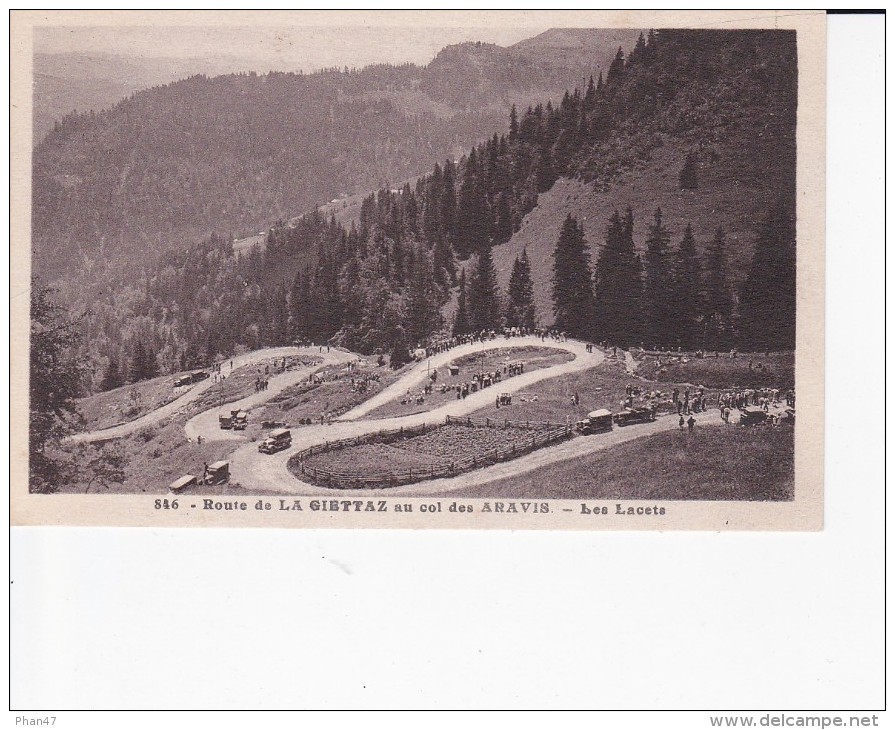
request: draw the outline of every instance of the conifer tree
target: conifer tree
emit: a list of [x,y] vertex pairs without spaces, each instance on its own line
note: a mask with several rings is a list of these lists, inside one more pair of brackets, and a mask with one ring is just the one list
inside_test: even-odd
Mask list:
[[628,346],[640,341],[642,295],[641,264],[633,245],[633,215],[630,208],[622,218],[616,210],[610,218],[604,245],[601,250],[595,270],[595,310],[594,338],[600,340],[606,340],[613,345]]
[[118,361],[116,357],[112,356],[109,361],[100,385],[100,391],[106,391],[111,390],[119,387],[124,384],[123,376],[120,370]]
[[432,265],[427,254],[424,250],[418,250],[414,258],[413,271],[409,285],[409,294],[408,315],[410,319],[408,326],[408,336],[412,344],[422,344],[428,336],[440,328],[441,323],[440,306],[441,297],[434,280],[432,273]]
[[31,492],[53,492],[58,489],[65,471],[65,463],[52,455],[53,447],[59,444],[66,435],[74,431],[78,425],[77,400],[82,368],[74,353],[80,342],[78,329],[66,310],[55,301],[55,291],[42,286],[33,278],[31,293],[29,408],[29,488]]
[[706,252],[705,267],[705,278],[704,315],[707,319],[707,346],[717,350],[729,348],[732,344],[731,332],[732,328],[731,320],[733,305],[726,267],[725,232],[720,226]]
[[457,207],[455,249],[460,258],[466,258],[472,253],[479,250],[483,243],[488,243],[490,239],[490,228],[486,219],[487,210],[485,205],[484,194],[480,177],[479,158],[473,147],[466,162]]
[[456,173],[454,164],[449,160],[444,163],[441,182],[441,195],[439,203],[439,213],[438,217],[441,234],[456,250],[456,243],[453,237],[456,223],[456,208],[457,204],[455,186]]
[[701,269],[691,225],[687,224],[682,241],[674,257],[674,280],[673,323],[677,344],[685,350],[693,350],[703,347],[702,340],[706,323],[701,321],[703,310],[701,299]]
[[535,325],[535,312],[533,296],[533,285],[531,274],[530,262],[527,255],[527,250],[523,249],[521,256],[515,259],[509,283],[508,290],[507,325],[513,327],[523,327],[529,330],[533,329]]
[[554,274],[553,297],[556,328],[578,338],[586,338],[590,335],[593,311],[593,294],[588,247],[583,229],[574,217],[568,214],[563,224],[554,253]]
[[671,313],[673,309],[672,300],[674,293],[674,281],[670,251],[670,233],[663,223],[661,208],[657,208],[654,215],[654,222],[649,228],[644,261],[644,313],[643,336],[648,346],[664,346],[670,344],[669,337],[672,331]]
[[136,382],[154,377],[156,373],[155,358],[141,338],[138,336],[133,349],[129,374],[129,381]]
[[469,333],[471,328],[469,320],[466,269],[464,268],[460,271],[459,282],[458,304],[453,325],[452,334],[455,336],[463,335]]
[[624,70],[625,57],[622,49],[620,45],[615,56],[608,69],[606,80],[606,84],[610,85],[619,80]]
[[468,313],[471,327],[473,331],[489,330],[497,328],[500,324],[500,313],[497,286],[497,278],[490,247],[486,244],[479,249],[478,261],[470,282]]
[[740,304],[740,343],[742,348],[758,351],[765,350],[790,350],[795,348],[796,322],[796,235],[794,211],[791,204],[780,202],[773,207],[759,227],[752,263],[741,293]]

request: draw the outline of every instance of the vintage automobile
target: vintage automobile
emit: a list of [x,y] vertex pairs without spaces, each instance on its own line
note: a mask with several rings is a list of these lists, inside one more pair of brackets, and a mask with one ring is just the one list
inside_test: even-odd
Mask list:
[[584,435],[608,431],[612,431],[613,415],[608,409],[601,409],[589,412],[586,418],[578,421],[575,427],[577,432]]
[[246,430],[248,423],[248,416],[247,412],[239,410],[231,410],[229,415],[219,415],[219,428],[226,430]]
[[198,483],[197,477],[188,473],[169,485],[169,492],[178,493],[189,487],[194,486]]
[[174,386],[175,388],[189,385],[193,382],[191,374],[186,374],[177,377],[174,381]]
[[246,430],[248,423],[248,413],[240,410],[231,410],[231,421],[233,430]]
[[745,407],[740,410],[739,424],[745,426],[751,426],[762,425],[766,423],[768,419],[768,413],[760,408],[752,407]]
[[258,447],[259,452],[268,454],[272,454],[288,448],[291,444],[291,431],[287,429],[278,429],[271,432],[268,437],[261,441]]
[[191,375],[192,382],[196,383],[209,378],[210,376],[208,372],[203,370],[194,371]]
[[230,477],[229,469],[230,463],[224,460],[215,462],[208,466],[204,479],[205,485],[213,485],[222,484],[228,482]]
[[613,416],[613,422],[619,426],[625,426],[637,423],[644,423],[656,420],[656,408],[651,406],[639,406],[641,407],[626,408]]

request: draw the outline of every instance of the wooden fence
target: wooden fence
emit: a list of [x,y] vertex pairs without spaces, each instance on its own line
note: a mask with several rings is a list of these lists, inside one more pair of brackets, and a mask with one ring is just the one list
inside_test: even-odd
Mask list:
[[[431,479],[454,476],[475,469],[516,458],[539,448],[571,436],[574,432],[572,425],[508,421],[510,420],[460,418],[448,416],[443,424],[427,424],[392,430],[383,430],[356,437],[328,442],[301,450],[289,460],[290,469],[312,483],[336,489],[385,488]],[[312,455],[355,446],[374,443],[390,443],[400,439],[425,434],[443,425],[458,425],[467,427],[505,429],[531,432],[523,437],[515,439],[504,447],[450,460],[442,464],[396,470],[374,471],[366,470],[362,473],[351,473],[314,466],[304,463]]]

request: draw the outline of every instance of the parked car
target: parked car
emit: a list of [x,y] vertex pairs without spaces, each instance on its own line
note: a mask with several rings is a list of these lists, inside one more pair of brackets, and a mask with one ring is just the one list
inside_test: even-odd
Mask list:
[[739,425],[749,426],[764,425],[768,419],[768,413],[760,408],[750,407],[747,407],[740,409]]
[[649,406],[640,406],[642,407],[626,408],[613,416],[613,422],[620,426],[624,426],[637,423],[644,423],[656,420],[656,408]]
[[169,485],[169,492],[178,493],[189,487],[194,486],[198,483],[197,477],[188,473]]
[[228,461],[217,461],[208,466],[204,481],[206,485],[213,485],[222,484],[228,482],[230,477],[229,470],[230,465]]
[[177,377],[174,381],[174,388],[181,387],[192,384],[193,380],[191,374],[186,374]]
[[231,421],[233,430],[246,430],[248,423],[248,416],[247,412],[239,410],[231,410]]
[[599,409],[588,414],[586,418],[581,420],[576,423],[576,431],[584,435],[613,430],[613,415],[608,409]]

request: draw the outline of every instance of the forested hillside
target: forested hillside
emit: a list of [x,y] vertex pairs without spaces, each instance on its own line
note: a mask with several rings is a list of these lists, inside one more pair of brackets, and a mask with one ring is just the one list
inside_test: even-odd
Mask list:
[[[90,320],[95,386],[110,371],[138,379],[153,370],[188,366],[241,348],[308,339],[338,343],[362,352],[384,351],[396,365],[407,358],[409,349],[434,337],[515,325],[553,324],[577,337],[623,345],[646,343],[669,347],[793,348],[795,307],[795,36],[788,32],[662,31],[642,36],[627,55],[621,49],[606,73],[567,93],[558,104],[538,104],[511,114],[508,129],[471,148],[457,163],[449,159],[402,189],[384,188],[364,201],[358,223],[348,230],[317,214],[271,228],[265,249],[236,257],[228,240],[214,240],[193,251],[176,254],[129,288],[115,282]],[[506,287],[499,281],[495,259],[512,264]],[[587,217],[568,214],[587,195]],[[445,322],[443,305],[453,299],[456,315]]]
[[208,57],[189,59],[130,57],[112,54],[67,52],[61,53],[34,52],[33,61],[33,103],[32,116],[33,144],[37,144],[64,117],[74,111],[85,112],[106,110],[135,92],[188,77],[203,72],[210,76],[233,72],[241,68],[236,58],[212,58]]
[[[109,110],[67,114],[35,149],[33,167],[33,246],[35,271],[48,280],[77,280],[78,290],[103,278],[118,263],[149,263],[163,250],[191,245],[210,234],[241,237],[265,228],[273,221],[298,215],[341,195],[366,191],[416,175],[441,159],[459,157],[468,146],[502,128],[511,104],[557,96],[596,67],[574,61],[574,54],[560,61],[479,42],[445,48],[427,67],[377,65],[358,70],[332,70],[315,73],[233,74],[211,78],[201,75],[133,94]],[[615,46],[603,44],[591,48],[588,57],[609,64]]]

